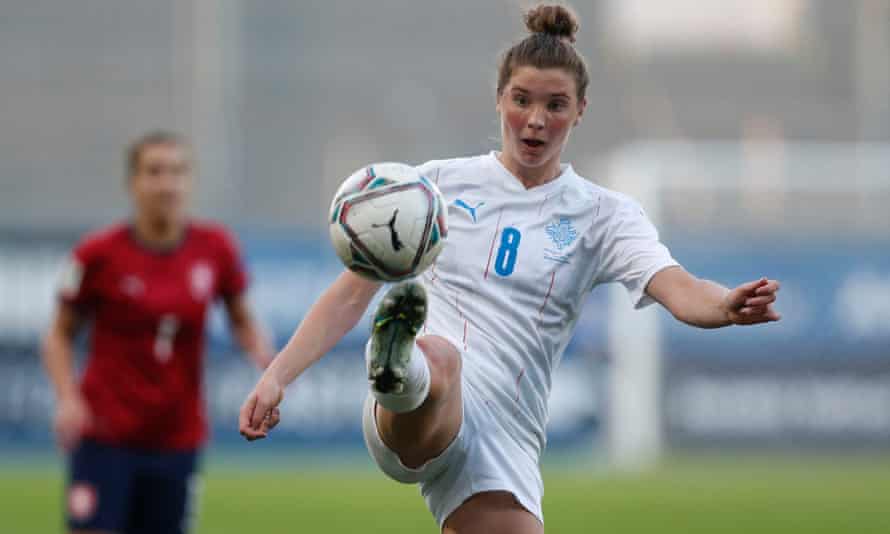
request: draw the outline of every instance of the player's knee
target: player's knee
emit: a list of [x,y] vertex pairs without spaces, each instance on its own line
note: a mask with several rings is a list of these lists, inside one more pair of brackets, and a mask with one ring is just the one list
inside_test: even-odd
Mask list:
[[426,356],[431,375],[430,396],[438,398],[446,396],[460,382],[461,364],[461,356],[455,347],[447,340],[438,336],[425,336],[417,340],[418,345]]

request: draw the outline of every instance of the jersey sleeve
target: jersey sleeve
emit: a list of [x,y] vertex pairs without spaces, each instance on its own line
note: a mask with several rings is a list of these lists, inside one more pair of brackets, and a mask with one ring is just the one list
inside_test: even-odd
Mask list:
[[218,233],[220,245],[220,260],[218,294],[223,298],[227,298],[238,295],[244,292],[248,285],[248,275],[242,259],[240,249],[235,238],[227,231],[220,229]]
[[419,174],[425,177],[429,180],[438,185],[442,168],[445,164],[447,160],[431,160],[419,165],[415,167]]
[[643,210],[635,201],[625,201],[613,215],[601,251],[601,261],[596,283],[620,282],[627,290],[636,309],[642,308],[656,302],[644,292],[653,275],[666,268],[679,265],[659,239],[658,232]]
[[58,298],[63,302],[84,311],[90,308],[97,294],[97,284],[96,277],[100,256],[101,244],[96,240],[87,238],[76,245],[65,260],[58,277],[56,291]]

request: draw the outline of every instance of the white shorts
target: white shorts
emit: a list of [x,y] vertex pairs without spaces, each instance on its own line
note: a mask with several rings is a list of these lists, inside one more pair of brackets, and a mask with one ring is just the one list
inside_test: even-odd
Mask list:
[[505,491],[513,494],[519,503],[543,523],[542,507],[543,485],[537,458],[531,456],[512,438],[483,400],[463,382],[462,394],[463,404],[462,425],[456,438],[440,455],[416,469],[407,468],[395,453],[381,440],[376,423],[375,412],[376,403],[371,394],[366,398],[363,414],[363,431],[367,447],[372,457],[383,472],[397,481],[408,483],[419,483],[421,492],[430,510],[441,528],[447,518],[465,501],[475,494],[490,491]]

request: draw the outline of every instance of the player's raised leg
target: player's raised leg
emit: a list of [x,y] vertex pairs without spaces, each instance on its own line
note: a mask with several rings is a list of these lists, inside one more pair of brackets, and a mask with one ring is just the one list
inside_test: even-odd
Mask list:
[[457,435],[461,425],[460,354],[446,339],[436,336],[427,336],[414,340],[426,317],[426,294],[423,286],[415,282],[406,282],[393,287],[384,297],[376,311],[371,339],[367,349],[368,371],[372,394],[376,400],[376,423],[381,439],[400,459],[405,466],[415,469],[441,453]]
[[[416,337],[426,317],[426,296],[424,287],[414,281],[394,286],[384,297],[376,311],[371,338],[366,353],[372,395],[376,400],[375,416],[377,429],[384,444],[398,456],[402,464],[416,470],[442,453],[457,436],[462,423],[461,356],[455,347],[444,338],[437,336]],[[537,518],[520,505],[511,493],[498,491],[476,494],[457,508],[445,522],[443,532],[454,534],[541,534],[544,527]]]

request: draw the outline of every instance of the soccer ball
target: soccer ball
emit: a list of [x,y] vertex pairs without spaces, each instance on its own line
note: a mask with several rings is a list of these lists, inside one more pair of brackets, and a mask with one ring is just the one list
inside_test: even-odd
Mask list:
[[398,281],[417,276],[431,265],[443,247],[447,234],[447,208],[443,197],[436,185],[421,175],[414,167],[399,163],[378,163],[360,169],[346,179],[335,194],[330,211],[330,237],[337,254],[347,268],[365,277],[380,281]]

